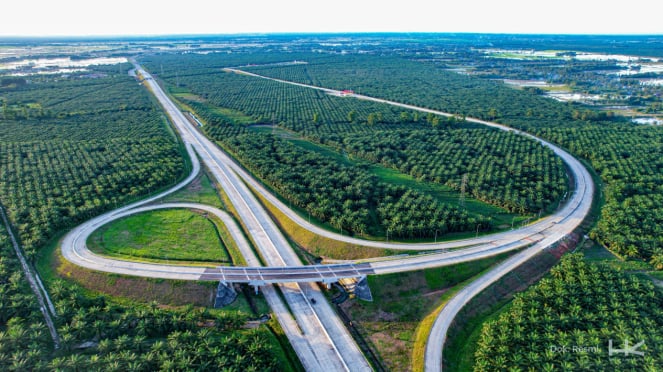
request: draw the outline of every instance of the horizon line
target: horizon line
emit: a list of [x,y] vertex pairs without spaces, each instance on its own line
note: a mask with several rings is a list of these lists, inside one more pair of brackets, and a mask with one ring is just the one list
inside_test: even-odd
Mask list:
[[170,34],[166,33],[160,34],[92,34],[88,35],[82,34],[40,35],[0,35],[0,41],[15,39],[13,40],[38,39],[42,40],[57,39],[119,39],[123,38],[138,39],[163,38],[210,37],[233,37],[242,36],[247,37],[254,36],[319,35],[429,35],[433,34],[460,35],[495,35],[524,36],[600,36],[623,37],[663,37],[663,33],[656,34],[654,33],[575,33],[525,32],[484,32],[462,31],[332,31],[280,31],[276,32],[248,32],[226,33],[174,33]]

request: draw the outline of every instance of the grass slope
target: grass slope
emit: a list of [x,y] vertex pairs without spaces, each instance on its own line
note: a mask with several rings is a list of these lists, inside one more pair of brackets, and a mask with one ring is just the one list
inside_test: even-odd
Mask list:
[[118,257],[134,257],[152,259],[162,259],[180,261],[229,262],[230,260],[220,239],[215,224],[205,217],[188,210],[157,210],[130,216],[114,222],[101,228],[93,233],[89,240],[90,249],[94,252]]
[[342,310],[352,319],[354,325],[375,351],[384,366],[389,370],[409,370],[412,365],[412,358],[416,358],[416,350],[423,348],[426,338],[422,336],[421,328],[430,329],[433,319],[429,315],[439,310],[441,304],[448,300],[449,294],[457,290],[457,286],[487,269],[511,254],[507,253],[477,261],[444,267],[411,272],[367,277],[375,301],[371,302],[352,300],[341,305]]

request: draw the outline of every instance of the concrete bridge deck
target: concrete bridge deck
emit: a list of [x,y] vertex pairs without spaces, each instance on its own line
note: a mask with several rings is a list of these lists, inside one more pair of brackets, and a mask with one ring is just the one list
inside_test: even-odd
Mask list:
[[285,282],[314,282],[333,283],[345,278],[356,278],[374,274],[376,273],[369,263],[361,263],[359,264],[349,263],[347,264],[319,265],[280,267],[225,267],[209,268],[201,275],[200,280],[215,281],[220,281],[232,283],[248,283],[252,285],[261,285]]

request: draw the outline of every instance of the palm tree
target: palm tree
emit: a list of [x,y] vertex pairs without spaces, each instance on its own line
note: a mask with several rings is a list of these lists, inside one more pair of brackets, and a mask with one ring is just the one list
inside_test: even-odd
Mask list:
[[566,361],[562,361],[560,366],[562,371],[572,371],[574,366],[570,361],[564,360]]
[[70,333],[66,332],[60,332],[60,337],[61,345],[64,349],[66,351],[71,351],[71,349],[75,340],[74,336]]
[[12,363],[9,369],[15,371],[20,371],[27,370],[31,369],[30,361],[27,357],[26,353],[19,350],[13,353],[11,359]]
[[53,359],[52,359],[49,364],[48,366],[50,369],[55,371],[64,370],[68,363],[67,359],[64,357],[57,357]]
[[131,338],[127,334],[123,334],[117,338],[113,341],[115,348],[115,350],[119,351],[123,351],[128,349],[131,346],[132,342]]
[[104,339],[100,340],[97,346],[98,351],[101,355],[105,355],[109,353],[113,350],[113,342],[109,339]]
[[98,319],[93,322],[92,326],[95,331],[95,334],[97,338],[101,339],[103,335],[103,331],[104,331],[106,327],[106,323],[102,320]]
[[86,357],[80,354],[75,353],[70,355],[66,362],[67,364],[68,369],[72,371],[82,371],[86,369],[88,365]]
[[[104,361],[104,368],[103,366],[104,371],[118,371],[118,372],[123,370],[123,367],[121,363],[117,360],[116,361],[116,356],[111,354],[107,356]],[[108,358],[113,358],[109,361]]]
[[127,371],[132,372],[136,372],[145,370],[143,364],[139,361],[132,361],[128,363],[127,364],[127,368],[126,366]]
[[654,250],[654,251],[649,262],[657,270],[663,270],[663,249],[659,248],[658,248]]
[[138,351],[139,352],[143,352],[145,344],[146,336],[142,335],[137,335],[133,337],[132,343],[133,349]]

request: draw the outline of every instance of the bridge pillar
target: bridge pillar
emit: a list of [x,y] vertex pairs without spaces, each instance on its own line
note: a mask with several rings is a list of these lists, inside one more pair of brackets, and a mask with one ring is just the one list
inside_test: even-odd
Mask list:
[[259,287],[262,286],[269,284],[263,280],[251,280],[247,283],[254,288],[256,296],[259,292]]
[[323,279],[323,281],[322,281],[326,286],[326,287],[328,290],[331,289],[332,284],[338,282],[338,279]]
[[366,276],[358,277],[354,289],[355,296],[359,299],[366,301],[371,302],[373,301],[372,294]]
[[237,295],[236,291],[234,289],[233,284],[225,281],[220,281],[218,286],[215,300],[214,304],[214,308],[219,308],[224,307],[232,303],[236,299]]

